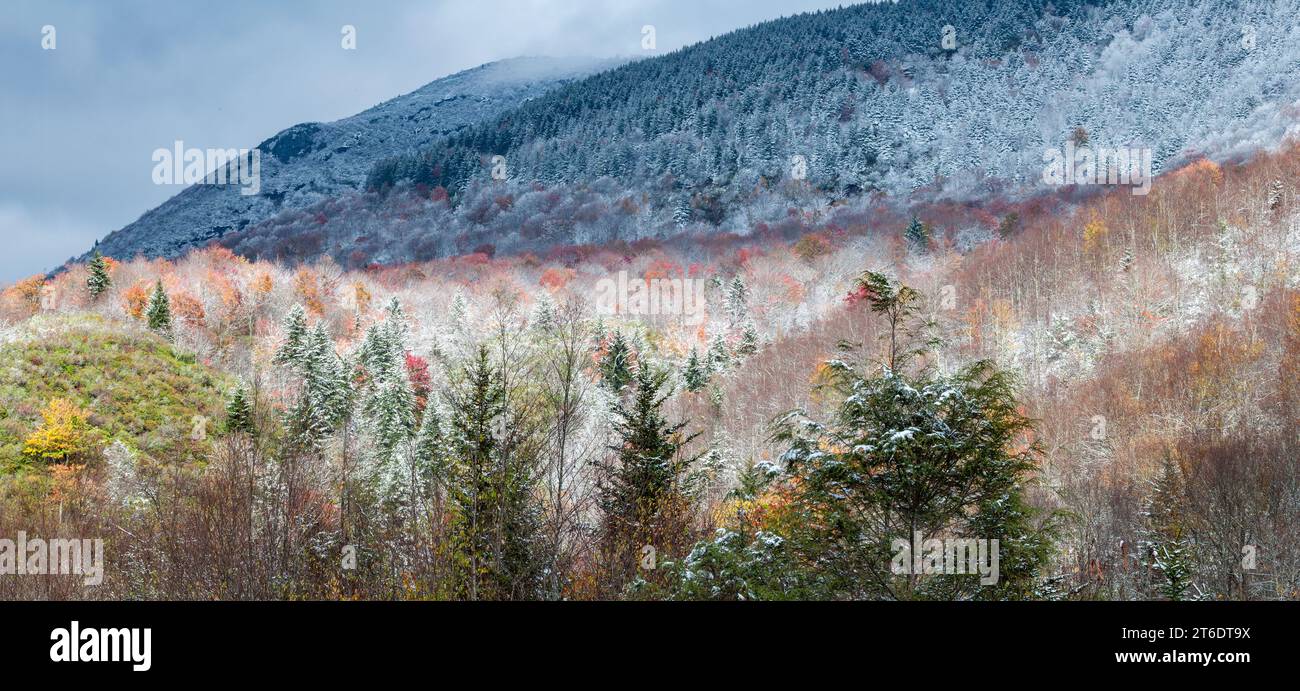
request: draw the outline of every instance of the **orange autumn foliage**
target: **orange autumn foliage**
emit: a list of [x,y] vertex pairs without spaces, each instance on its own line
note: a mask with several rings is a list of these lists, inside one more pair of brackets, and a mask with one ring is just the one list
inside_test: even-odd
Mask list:
[[124,309],[128,315],[135,319],[140,319],[148,302],[152,286],[146,281],[141,281],[136,283],[126,290],[122,295],[122,304]]
[[178,292],[171,296],[171,309],[176,316],[192,326],[202,326],[206,315],[203,305],[198,299],[186,292]]

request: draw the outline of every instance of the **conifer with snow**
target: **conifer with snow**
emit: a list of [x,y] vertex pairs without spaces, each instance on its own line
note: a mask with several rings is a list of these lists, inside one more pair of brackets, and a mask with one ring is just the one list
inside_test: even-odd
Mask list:
[[97,300],[111,286],[112,282],[107,270],[107,265],[102,255],[96,250],[87,266],[88,272],[87,289],[92,301]]
[[149,329],[160,333],[169,334],[171,329],[170,301],[163,287],[161,280],[158,280],[146,306],[144,313]]

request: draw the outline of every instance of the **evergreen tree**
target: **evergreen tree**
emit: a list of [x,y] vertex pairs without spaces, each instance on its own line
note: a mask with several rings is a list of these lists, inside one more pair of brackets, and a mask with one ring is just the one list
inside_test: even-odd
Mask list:
[[684,449],[698,434],[685,435],[686,422],[670,423],[661,410],[672,392],[667,383],[667,373],[653,371],[649,365],[643,364],[636,370],[632,400],[616,405],[614,427],[619,442],[610,446],[612,460],[602,463],[597,484],[597,503],[601,512],[601,546],[603,558],[615,588],[619,588],[631,578],[647,547],[659,555],[672,555],[683,547],[688,528],[687,503],[683,490],[683,481],[696,458],[685,456]]
[[[1050,556],[1054,526],[1051,521],[1040,524],[1024,497],[1024,487],[1036,466],[1037,446],[1021,444],[1033,427],[1018,409],[1011,376],[987,362],[977,362],[947,377],[910,366],[909,358],[890,355],[892,366],[835,360],[827,363],[831,390],[841,401],[831,421],[818,422],[795,410],[777,423],[774,439],[789,447],[784,457],[791,486],[797,487],[788,533],[782,535],[805,594],[823,598],[1024,599],[1040,596],[1040,572]],[[918,532],[925,539],[955,536],[965,539],[998,540],[999,570],[995,583],[982,582],[980,574],[917,574],[906,557],[898,570],[896,539],[910,543]],[[883,316],[910,314],[900,299],[911,291],[905,287],[894,288],[876,278],[872,310]],[[902,322],[890,321],[891,329],[904,329]]]
[[722,334],[715,334],[712,338],[708,347],[706,355],[709,371],[717,373],[723,373],[727,371],[731,363],[731,356],[728,350],[725,339]]
[[295,304],[291,309],[285,320],[283,328],[285,333],[285,338],[284,342],[277,351],[274,358],[276,364],[298,367],[302,364],[305,345],[307,338],[307,327],[305,313],[302,306]]
[[542,582],[535,549],[541,522],[532,495],[532,479],[526,457],[519,452],[515,431],[519,426],[507,406],[507,394],[500,382],[500,372],[491,364],[486,346],[480,346],[473,361],[466,366],[460,386],[453,394],[453,414],[448,439],[451,479],[448,494],[453,510],[450,538],[458,571],[458,594],[469,599],[525,599],[535,597]]
[[707,385],[709,378],[708,370],[701,360],[698,349],[693,346],[689,355],[683,374],[684,384],[687,391],[694,392],[699,392]]
[[728,285],[726,300],[726,308],[733,326],[744,320],[747,315],[747,307],[749,291],[740,275],[736,275]]
[[386,319],[368,330],[356,357],[358,370],[356,379],[364,382],[361,393],[361,409],[374,434],[375,446],[381,471],[390,478],[402,474],[396,463],[395,455],[403,443],[412,439],[416,432],[416,397],[405,365],[406,357],[405,343],[407,330],[405,318],[398,301],[394,299],[388,306]]
[[453,297],[449,310],[449,320],[453,331],[457,333],[465,333],[468,322],[468,303],[462,292],[458,290]]
[[548,333],[555,327],[557,318],[556,307],[554,302],[549,295],[543,294],[538,300],[531,322],[534,328],[543,333]]
[[246,388],[241,383],[232,393],[226,404],[226,432],[231,433],[245,433],[250,434],[254,433],[253,408]]
[[613,336],[599,365],[603,381],[610,389],[616,392],[621,391],[632,379],[630,364],[631,356],[631,349],[621,331],[615,331]]
[[88,265],[89,275],[87,279],[87,288],[92,300],[97,300],[111,286],[112,282],[107,270],[106,262],[97,249]]
[[918,249],[923,250],[929,246],[930,238],[930,231],[929,227],[914,216],[905,231],[905,237],[912,245]]
[[432,401],[425,408],[413,448],[416,471],[421,476],[435,480],[445,478],[447,457],[442,421]]
[[169,333],[171,328],[171,319],[169,298],[163,288],[161,280],[157,280],[155,289],[151,295],[145,309],[145,314],[149,329],[162,333]]
[[337,429],[340,423],[349,415],[352,401],[352,392],[348,369],[335,350],[332,339],[323,323],[318,323],[305,338],[299,360],[291,365],[301,378],[298,401],[288,412],[288,427],[300,442],[308,446],[318,446]]
[[745,326],[742,333],[741,341],[736,350],[738,356],[747,357],[756,354],[759,348],[760,342],[760,337],[753,323],[749,322]]
[[1182,469],[1175,460],[1166,455],[1160,476],[1152,482],[1152,491],[1147,500],[1145,514],[1149,525],[1147,535],[1150,564],[1162,579],[1158,586],[1160,593],[1168,600],[1177,601],[1185,599],[1192,584],[1193,570],[1193,554],[1186,524],[1185,493]]
[[673,209],[673,222],[678,228],[682,228],[689,224],[693,215],[690,203],[686,197],[681,197],[677,202]]

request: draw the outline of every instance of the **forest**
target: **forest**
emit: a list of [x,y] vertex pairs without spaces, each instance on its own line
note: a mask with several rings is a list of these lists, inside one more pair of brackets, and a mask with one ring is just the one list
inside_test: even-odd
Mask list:
[[[1198,159],[1161,175],[1145,197],[1121,188],[1082,198],[1061,194],[830,214],[796,212],[753,233],[563,245],[543,254],[468,251],[426,261],[342,267],[329,256],[305,263],[246,257],[217,244],[176,260],[102,257],[5,287],[0,304],[0,535],[97,536],[105,540],[106,576],[99,587],[61,576],[0,580],[5,599],[714,599],[1291,599],[1300,585],[1297,446],[1300,310],[1295,175],[1300,149],[1290,145],[1237,164]],[[997,539],[999,577],[891,569],[895,541],[916,535]],[[662,278],[702,281],[706,315],[600,313],[597,285],[624,273],[647,281]]]

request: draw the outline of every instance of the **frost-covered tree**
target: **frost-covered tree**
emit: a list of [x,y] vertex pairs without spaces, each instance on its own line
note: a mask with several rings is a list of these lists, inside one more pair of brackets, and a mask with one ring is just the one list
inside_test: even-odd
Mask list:
[[486,346],[480,346],[472,360],[464,368],[462,380],[451,394],[452,416],[447,434],[451,478],[448,496],[452,506],[450,541],[455,563],[458,594],[469,599],[527,599],[536,597],[543,581],[536,549],[541,520],[534,498],[531,470],[522,457],[514,431],[518,422],[507,404],[507,392],[501,383],[501,372],[492,364]]
[[709,370],[715,373],[725,373],[731,366],[732,358],[727,345],[725,337],[719,332],[712,337],[706,352],[706,358]]
[[621,331],[615,331],[600,361],[600,370],[603,382],[613,391],[617,392],[622,390],[632,379],[631,365],[632,351]]
[[906,229],[904,234],[906,238],[912,246],[920,250],[924,250],[928,247],[930,240],[930,230],[927,225],[914,216]]
[[730,323],[734,325],[744,321],[748,313],[748,306],[749,290],[739,273],[728,283],[726,298],[726,309],[730,319]]
[[274,359],[275,364],[297,366],[302,364],[305,345],[308,336],[305,312],[301,305],[295,304],[290,310],[283,323],[284,340],[276,352]]
[[1186,497],[1182,469],[1175,460],[1166,456],[1160,475],[1152,481],[1144,512],[1148,525],[1146,532],[1149,564],[1162,578],[1156,587],[1164,598],[1176,601],[1186,599],[1192,586],[1194,567],[1193,547],[1188,530],[1185,505]]
[[111,286],[112,282],[107,270],[106,262],[97,249],[87,265],[88,274],[87,283],[87,289],[92,301],[97,300]]
[[149,329],[162,333],[169,333],[171,328],[171,322],[170,301],[163,287],[161,280],[157,280],[154,290],[151,294],[144,312]]
[[747,322],[742,331],[741,340],[736,349],[736,354],[741,357],[748,357],[757,353],[760,345],[760,337],[756,327],[752,322]]
[[[1026,501],[1025,489],[1036,466],[1037,446],[1021,443],[1033,427],[1019,411],[1011,376],[987,362],[977,362],[949,376],[937,375],[906,357],[893,359],[893,365],[835,360],[827,363],[828,391],[841,401],[829,421],[815,420],[796,410],[779,419],[774,438],[788,447],[782,459],[796,493],[784,547],[802,575],[800,586],[824,598],[951,599],[1026,599],[1038,597],[1052,544],[1052,530]],[[907,558],[898,570],[896,539],[910,543],[918,533],[926,539],[951,536],[999,541],[999,572],[995,583],[982,582],[979,574],[917,573]],[[895,301],[878,295],[872,311],[886,317]],[[909,288],[890,290],[895,298]]]
[[702,360],[697,348],[693,346],[689,354],[683,373],[684,386],[687,391],[694,392],[700,392],[709,382],[709,369]]
[[659,558],[669,556],[682,547],[686,529],[686,505],[683,482],[696,458],[685,453],[686,448],[698,434],[686,434],[687,422],[670,422],[662,409],[672,392],[665,372],[655,370],[643,362],[635,373],[631,401],[616,405],[614,428],[618,438],[610,448],[613,457],[601,464],[597,486],[601,523],[601,552],[613,589],[618,590],[634,576],[647,547]]
[[255,432],[253,416],[253,408],[247,388],[241,383],[233,391],[227,400],[225,409],[226,413],[225,429],[229,433],[236,433],[251,434]]

